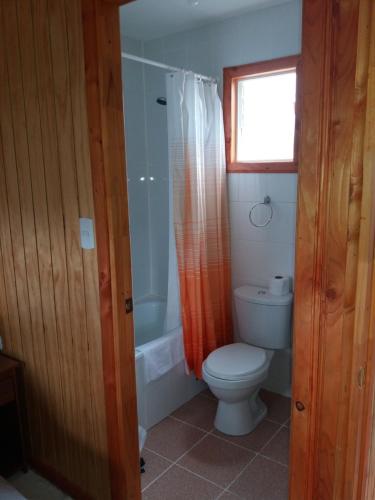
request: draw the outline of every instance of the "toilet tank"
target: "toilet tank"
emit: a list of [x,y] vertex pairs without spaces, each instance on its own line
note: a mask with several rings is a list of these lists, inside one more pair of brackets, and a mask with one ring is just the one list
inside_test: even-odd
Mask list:
[[249,344],[267,349],[284,349],[289,347],[291,343],[291,333],[292,305],[293,297],[292,293],[284,295],[278,296],[270,294],[267,288],[245,285],[234,290],[235,307],[239,328],[239,334],[243,342]]

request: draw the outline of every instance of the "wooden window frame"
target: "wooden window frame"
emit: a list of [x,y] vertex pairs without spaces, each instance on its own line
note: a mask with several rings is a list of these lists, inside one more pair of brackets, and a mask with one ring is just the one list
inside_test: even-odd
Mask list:
[[[281,58],[238,66],[224,68],[224,97],[223,101],[227,170],[229,172],[246,173],[250,172],[255,173],[286,173],[297,172],[298,136],[299,127],[298,98],[299,94],[298,89],[298,65],[300,57],[298,54]],[[276,73],[288,72],[295,69],[297,76],[295,136],[294,145],[294,157],[292,161],[274,161],[240,162],[236,161],[237,95],[237,87],[238,81],[250,76],[258,76]]]

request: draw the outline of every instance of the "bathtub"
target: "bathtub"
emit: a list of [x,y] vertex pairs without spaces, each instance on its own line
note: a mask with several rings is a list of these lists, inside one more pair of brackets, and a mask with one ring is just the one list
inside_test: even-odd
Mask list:
[[[184,361],[179,363],[159,378],[146,384],[144,362],[144,350],[150,347],[150,343],[156,343],[162,335],[166,305],[165,301],[154,298],[147,298],[135,303],[134,310],[135,339],[136,351],[135,355],[136,361],[136,374],[138,417],[140,426],[148,429],[162,420],[179,407],[207,387],[203,381],[196,380],[194,376],[186,374]],[[163,338],[170,337],[183,334],[177,330],[173,332],[164,334]]]

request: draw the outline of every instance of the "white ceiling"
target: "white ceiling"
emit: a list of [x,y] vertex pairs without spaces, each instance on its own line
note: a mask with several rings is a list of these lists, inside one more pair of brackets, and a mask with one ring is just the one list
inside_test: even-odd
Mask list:
[[216,22],[228,17],[236,16],[248,11],[289,2],[291,0],[198,0],[198,6],[193,6],[194,0],[137,0],[126,5],[121,8],[121,29],[123,35],[140,40],[150,40]]

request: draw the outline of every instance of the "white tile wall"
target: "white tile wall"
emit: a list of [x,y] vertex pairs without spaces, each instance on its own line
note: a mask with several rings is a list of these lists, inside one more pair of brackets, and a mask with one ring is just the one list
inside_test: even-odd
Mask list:
[[[233,287],[248,283],[263,286],[267,286],[269,279],[276,274],[294,275],[294,252],[296,213],[296,196],[297,174],[229,174],[229,201],[231,230]],[[271,222],[265,227],[256,228],[250,223],[249,212],[256,203],[263,201],[265,196],[270,196],[273,213]],[[270,215],[270,207],[261,205],[255,207],[253,211],[253,217],[257,223],[264,223]]]
[[[276,274],[294,276],[294,256],[296,213],[297,174],[228,174],[228,189],[231,231],[232,265],[232,284],[233,288],[246,284],[253,284],[266,287],[269,279]],[[291,349],[276,352],[271,365],[269,376],[265,384],[265,388],[290,396],[291,376]],[[270,196],[273,210],[273,217],[271,223],[263,228],[254,228],[249,222],[249,211],[254,204],[262,201],[266,195]],[[260,219],[268,215],[268,206],[259,215]],[[235,322],[235,336],[239,340],[237,326]]]

